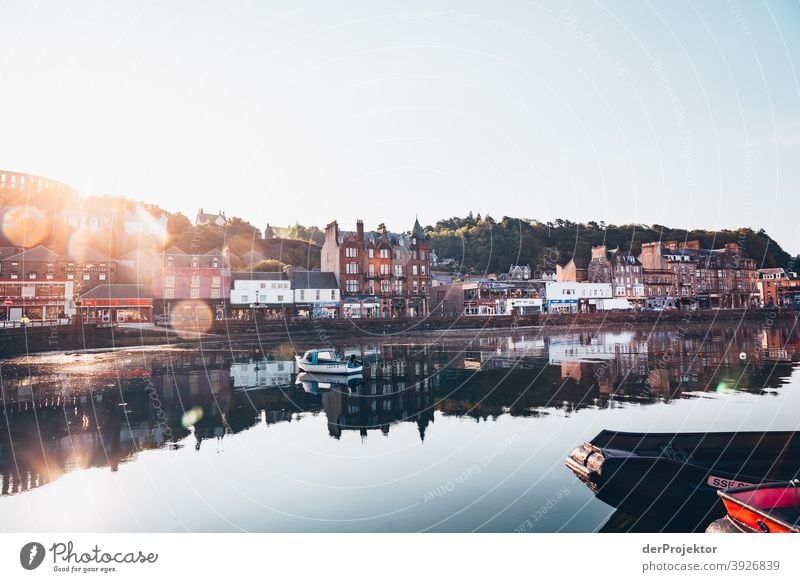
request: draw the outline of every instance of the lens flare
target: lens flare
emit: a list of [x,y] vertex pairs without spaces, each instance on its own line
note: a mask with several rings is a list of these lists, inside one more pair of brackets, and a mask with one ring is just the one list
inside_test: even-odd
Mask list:
[[210,307],[204,303],[190,300],[183,300],[176,304],[171,311],[172,329],[182,337],[187,338],[197,337],[197,334],[205,334],[212,328],[214,321],[214,315]]
[[47,234],[48,228],[48,222],[42,212],[31,206],[16,206],[8,209],[2,219],[2,228],[4,236],[14,245],[29,248],[40,244]]
[[194,425],[202,419],[203,415],[203,410],[200,406],[196,406],[188,410],[184,413],[182,417],[182,424],[184,428],[188,428]]

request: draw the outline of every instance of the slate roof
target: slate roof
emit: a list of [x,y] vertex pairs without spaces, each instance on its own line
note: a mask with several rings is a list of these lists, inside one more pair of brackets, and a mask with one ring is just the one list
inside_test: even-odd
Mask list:
[[32,262],[56,262],[62,260],[61,255],[41,245],[33,248],[11,256],[4,258],[3,261]]
[[338,289],[338,285],[334,273],[330,272],[308,271],[301,271],[292,273],[292,285],[293,289]]

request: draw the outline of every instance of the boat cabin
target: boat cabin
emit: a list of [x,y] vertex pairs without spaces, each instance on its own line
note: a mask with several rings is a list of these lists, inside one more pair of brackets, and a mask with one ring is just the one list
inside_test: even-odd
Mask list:
[[332,363],[342,361],[334,350],[309,350],[304,353],[302,360],[307,363],[315,365]]

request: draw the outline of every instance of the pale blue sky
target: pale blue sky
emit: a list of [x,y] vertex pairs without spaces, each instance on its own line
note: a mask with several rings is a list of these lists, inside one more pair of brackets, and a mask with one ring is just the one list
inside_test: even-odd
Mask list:
[[371,227],[382,221],[395,230],[409,229],[417,213],[423,223],[475,211],[547,220],[558,218],[712,228],[747,226],[766,229],[790,252],[800,252],[798,184],[800,175],[800,10],[799,2],[523,2],[380,2],[96,2],[0,2],[0,167],[46,175],[70,183],[85,193],[119,193],[194,215],[198,207],[244,216],[256,225],[300,223],[323,225],[335,217],[347,227],[359,216]]

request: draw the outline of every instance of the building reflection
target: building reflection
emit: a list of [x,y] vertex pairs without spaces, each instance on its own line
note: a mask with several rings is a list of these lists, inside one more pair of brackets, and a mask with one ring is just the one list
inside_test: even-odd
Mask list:
[[[147,450],[183,447],[190,442],[197,450],[207,445],[221,447],[222,440],[259,424],[292,423],[306,414],[325,414],[328,436],[339,439],[351,432],[366,440],[371,434],[388,436],[394,427],[415,424],[421,441],[431,429],[435,412],[482,421],[508,415],[533,418],[559,411],[570,415],[586,408],[604,408],[660,402],[704,392],[745,391],[755,394],[775,393],[789,376],[800,353],[798,333],[778,326],[671,332],[578,332],[529,337],[479,337],[457,347],[444,342],[415,345],[354,346],[344,350],[365,360],[363,376],[349,383],[332,381],[310,386],[296,375],[293,361],[282,354],[264,354],[257,350],[179,351],[73,356],[67,361],[48,356],[29,362],[3,364],[0,439],[0,492],[6,496],[39,487],[71,471],[95,467],[117,468]],[[186,426],[187,410],[203,411]]]

